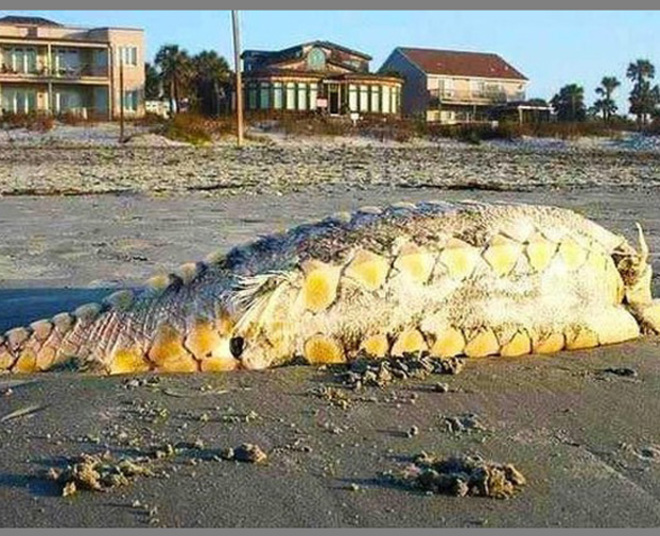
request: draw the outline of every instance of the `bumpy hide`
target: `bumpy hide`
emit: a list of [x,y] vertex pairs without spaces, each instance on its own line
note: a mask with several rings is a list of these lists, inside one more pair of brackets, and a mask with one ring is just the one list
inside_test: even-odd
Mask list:
[[204,262],[184,264],[178,273],[153,277],[141,291],[117,291],[100,304],[92,304],[7,332],[0,340],[0,369],[23,372],[52,370],[74,361],[84,370],[113,373],[153,370],[172,372],[212,371],[277,366],[300,356],[312,363],[341,363],[363,354],[376,358],[424,351],[435,357],[517,355],[594,347],[637,338],[641,333],[660,331],[660,303],[651,298],[647,247],[640,228],[639,253],[625,239],[568,210],[541,206],[430,202],[415,205],[404,202],[384,209],[366,207],[353,214],[343,213],[235,248],[226,255],[213,254]]

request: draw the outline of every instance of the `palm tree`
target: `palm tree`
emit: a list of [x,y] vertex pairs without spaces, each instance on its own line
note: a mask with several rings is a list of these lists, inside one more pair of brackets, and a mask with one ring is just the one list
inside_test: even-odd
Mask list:
[[231,70],[227,61],[224,57],[220,56],[214,51],[205,51],[199,53],[192,58],[192,68],[198,107],[203,112],[207,114],[218,114],[221,100],[223,96],[222,87],[230,81],[231,74]]
[[648,117],[654,112],[658,102],[658,86],[651,87],[650,80],[654,78],[655,74],[655,68],[648,59],[639,59],[634,63],[630,63],[627,69],[626,74],[627,78],[633,81],[634,85],[629,98],[630,106],[630,113],[636,114],[638,123],[645,124],[648,122]]
[[171,103],[171,107],[174,112],[178,112],[181,101],[181,95],[189,83],[192,71],[190,58],[186,50],[180,49],[178,45],[172,44],[162,46],[156,54],[154,63],[158,66],[163,84],[167,91]]
[[576,84],[570,84],[561,88],[559,92],[550,100],[559,121],[565,121],[569,122],[580,121],[584,121],[586,117],[586,111],[584,103],[584,88]]
[[160,75],[155,67],[151,63],[145,62],[145,99],[150,100],[154,100],[159,99],[161,92],[161,82]]
[[637,84],[641,83],[646,80],[654,78],[655,72],[655,68],[648,59],[639,59],[634,63],[630,63],[627,69],[626,76]]
[[601,86],[597,87],[595,91],[601,98],[594,103],[595,108],[603,114],[603,120],[609,122],[611,118],[612,114],[616,113],[617,109],[617,106],[612,98],[612,95],[615,89],[621,85],[621,84],[616,77],[606,76],[601,81]]

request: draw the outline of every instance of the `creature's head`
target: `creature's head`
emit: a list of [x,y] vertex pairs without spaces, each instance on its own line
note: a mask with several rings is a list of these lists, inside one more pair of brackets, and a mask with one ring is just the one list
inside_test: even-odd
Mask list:
[[626,245],[616,252],[613,257],[618,270],[623,280],[625,288],[625,295],[627,303],[633,305],[641,303],[647,303],[652,300],[651,291],[651,282],[652,272],[651,267],[648,262],[649,254],[649,249],[641,226],[637,223],[639,246],[639,250],[635,251],[632,247]]

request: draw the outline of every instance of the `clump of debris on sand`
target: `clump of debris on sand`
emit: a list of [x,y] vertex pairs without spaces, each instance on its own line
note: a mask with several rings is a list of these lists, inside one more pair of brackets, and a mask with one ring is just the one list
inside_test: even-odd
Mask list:
[[102,454],[82,454],[64,469],[50,468],[47,474],[48,478],[62,486],[62,496],[67,496],[75,494],[80,490],[105,491],[113,488],[127,485],[138,476],[154,476],[153,472],[148,465],[148,458],[122,459],[114,459],[108,451]]
[[477,496],[501,499],[508,499],[517,494],[527,482],[523,474],[513,465],[487,461],[477,455],[468,455],[450,456],[445,458],[437,457],[424,452],[414,457],[413,463],[399,471],[388,471],[384,475],[388,480],[396,484],[434,494],[445,494],[459,497],[472,496]]
[[[163,470],[158,471],[153,462],[170,459],[185,451],[185,448],[177,447],[168,444],[163,447],[154,447],[148,456],[125,457],[117,459],[108,451],[98,454],[90,454],[84,453],[74,458],[70,459],[65,468],[51,467],[45,474],[46,478],[60,485],[62,497],[71,496],[82,490],[104,492],[119,487],[128,486],[138,477],[156,477],[166,475]],[[256,444],[244,443],[235,448],[226,448],[220,449],[218,454],[210,456],[207,461],[214,461],[229,460],[254,464],[265,464],[269,456]],[[189,449],[201,449],[201,442],[190,445]],[[193,457],[195,464],[199,460]]]
[[454,375],[459,374],[463,369],[465,365],[464,359],[458,358],[435,359],[424,353],[412,353],[399,357],[391,357],[380,360],[361,358],[352,362],[346,371],[339,375],[339,380],[343,385],[356,390],[366,387],[383,387],[397,380],[403,381],[409,379],[415,379],[422,380],[431,375],[441,374]]

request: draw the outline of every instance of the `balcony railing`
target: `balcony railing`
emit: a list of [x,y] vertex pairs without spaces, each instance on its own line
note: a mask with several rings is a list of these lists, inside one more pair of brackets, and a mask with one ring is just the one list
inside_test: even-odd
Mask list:
[[442,102],[469,102],[489,104],[497,104],[510,102],[524,100],[525,96],[524,92],[508,92],[501,90],[479,90],[473,91],[443,90],[429,91],[432,102],[439,104]]
[[58,78],[77,79],[87,77],[100,77],[105,78],[109,77],[109,72],[107,67],[101,66],[83,66],[79,67],[68,67],[56,69],[53,69],[51,76]]
[[50,69],[44,65],[37,65],[34,69],[20,70],[15,70],[5,64],[0,67],[0,77],[7,78],[52,78],[72,80],[80,79],[88,77],[101,78],[109,78],[109,71],[107,67],[87,65],[87,66],[55,68]]

